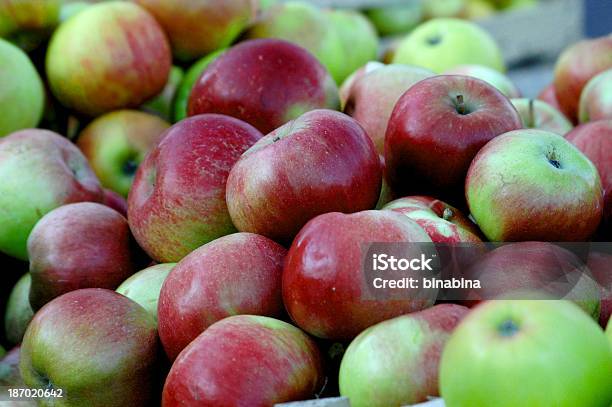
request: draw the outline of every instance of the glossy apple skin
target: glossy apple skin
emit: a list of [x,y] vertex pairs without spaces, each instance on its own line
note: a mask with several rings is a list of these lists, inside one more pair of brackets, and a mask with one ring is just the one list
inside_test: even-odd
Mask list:
[[385,133],[389,119],[395,105],[405,91],[417,82],[434,75],[431,71],[414,66],[394,64],[382,66],[356,78],[351,85],[342,110],[359,122],[373,141],[378,153],[384,154],[384,147]]
[[564,135],[573,129],[573,125],[562,113],[552,106],[545,102],[537,99],[517,98],[519,99],[511,99],[512,103],[517,110],[523,123],[524,128],[533,128],[552,132],[560,135]]
[[150,153],[139,167],[128,200],[128,218],[132,232],[143,249],[157,262],[176,262],[203,244],[235,231],[225,201],[226,182],[230,169],[238,160],[241,154],[262,137],[261,133],[246,123],[228,116],[209,114],[186,119],[174,125],[162,136],[162,140]]
[[100,202],[103,198],[103,192],[98,180],[80,150],[64,137],[50,131],[30,129],[14,133],[0,140],[0,215],[0,251],[27,261],[27,239],[36,222],[51,210],[62,205],[75,202],[90,201]]
[[360,125],[347,115],[329,110],[315,110],[305,114],[264,137],[245,153],[231,170],[228,178],[226,199],[231,217],[238,230],[260,234],[277,241],[289,243],[305,223],[319,214],[335,211],[349,213],[374,208],[379,197],[382,176],[379,158],[370,139]]
[[612,68],[602,72],[589,80],[581,93],[579,105],[579,121],[583,122],[612,119]]
[[499,300],[486,302],[470,312],[454,331],[443,350],[440,366],[440,392],[448,407],[468,406],[473,407],[497,406],[501,407],[550,405],[552,399],[558,407],[588,406],[607,406],[612,400],[612,388],[609,381],[612,376],[612,351],[600,327],[575,305],[566,301],[536,300]]
[[466,307],[454,304],[440,304],[428,309],[401,316],[382,322],[367,329],[357,336],[351,343],[344,354],[340,368],[339,379],[341,395],[350,398],[352,407],[403,406],[427,401],[429,397],[438,396],[438,376],[439,362],[443,347],[457,325],[469,311]]
[[51,89],[60,102],[67,107],[89,116],[96,116],[110,111],[128,107],[135,107],[160,93],[166,84],[171,67],[171,52],[165,35],[160,26],[150,14],[140,7],[129,2],[111,1],[90,6],[61,25],[51,39],[47,53],[46,70]]
[[154,320],[141,306],[121,295],[106,289],[93,288],[76,290],[56,298],[36,313],[26,332],[21,348],[20,373],[26,385],[32,387],[64,388],[66,394],[65,405],[109,406],[151,406],[155,392],[154,385],[159,345]]
[[560,112],[563,113],[561,106],[560,106],[556,96],[556,91],[554,83],[548,85],[538,94],[537,99],[545,102]]
[[29,298],[29,294],[31,283],[31,277],[29,273],[25,273],[16,283],[11,292],[7,302],[4,320],[4,326],[6,337],[9,343],[14,345],[20,343],[28,325],[33,316],[33,311],[30,305]]
[[294,322],[307,332],[317,337],[334,340],[350,340],[366,328],[384,320],[407,313],[421,310],[433,305],[437,293],[421,291],[422,298],[369,299],[364,292],[362,255],[363,245],[372,242],[432,242],[426,232],[415,222],[402,215],[389,211],[363,211],[353,214],[329,213],[313,218],[297,235],[288,253],[283,274],[283,297],[286,308]]
[[563,113],[575,123],[577,120],[580,95],[587,82],[597,74],[606,70],[612,68],[612,36],[606,36],[593,39],[584,40],[574,44],[565,50],[559,57],[555,65],[554,78],[554,83],[557,99],[561,107]]
[[445,75],[460,75],[471,76],[483,80],[496,88],[508,98],[520,98],[520,91],[512,81],[507,76],[492,68],[480,65],[459,65],[444,72]]
[[[385,141],[386,176],[391,188],[400,196],[412,193],[421,193],[432,194],[462,204],[458,197],[463,196],[463,184],[467,171],[474,156],[488,141],[505,132],[522,128],[522,124],[519,115],[508,99],[495,88],[483,81],[472,77],[451,75],[432,77],[419,82],[402,95],[395,107],[388,124]],[[456,106],[458,95],[462,95],[468,114],[461,114]]]
[[604,329],[612,314],[612,254],[600,252],[593,250],[591,250],[588,255],[587,260],[587,265],[595,280],[599,285],[600,289],[601,307],[599,317],[599,322],[601,327]]
[[188,116],[206,113],[218,113],[236,117],[252,125],[265,134],[310,110],[321,108],[338,108],[338,90],[328,71],[306,50],[286,41],[274,39],[258,39],[240,43],[225,52],[209,65],[192,89],[188,106]]
[[110,208],[114,209],[122,215],[127,218],[127,202],[124,197],[109,189],[104,189],[103,192],[104,195],[102,203]]
[[281,279],[286,249],[269,239],[252,233],[237,233],[222,237],[199,248],[179,262],[164,282],[160,295],[158,308],[159,334],[166,353],[173,361],[183,349],[202,332],[215,322],[232,315],[247,314],[280,317],[284,313],[281,290]]
[[29,298],[33,309],[37,310],[52,299],[70,291],[82,288],[102,288],[115,289],[128,277],[140,269],[143,260],[134,242],[126,219],[116,211],[98,203],[83,202],[63,206],[48,213],[36,224],[28,240],[28,250],[32,280]]
[[285,322],[268,317],[248,315],[239,315],[226,318],[214,324],[199,336],[182,352],[174,363],[164,385],[162,407],[187,406],[271,406],[276,403],[313,398],[323,381],[320,353],[313,341],[299,329]]
[[175,56],[181,60],[191,60],[205,55],[218,49],[229,46],[251,22],[255,16],[258,2],[250,0],[132,0],[153,14],[167,34]]

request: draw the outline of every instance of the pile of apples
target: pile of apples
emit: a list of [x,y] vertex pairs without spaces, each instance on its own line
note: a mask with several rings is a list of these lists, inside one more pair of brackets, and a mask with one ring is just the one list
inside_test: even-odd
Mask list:
[[[557,60],[553,83],[536,99],[525,99],[506,75],[501,50],[486,32],[464,19],[438,18],[422,23],[401,41],[389,65],[375,61],[379,41],[372,25],[358,12],[325,10],[303,3],[262,4],[253,0],[143,0],[88,3],[0,0],[0,151],[0,252],[5,286],[19,278],[7,299],[4,342],[13,347],[0,362],[0,386],[48,390],[40,405],[93,406],[268,406],[283,402],[342,395],[354,406],[403,406],[442,396],[448,407],[506,406],[609,407],[612,401],[612,251],[592,250],[577,254],[552,242],[583,242],[580,247],[608,247],[612,229],[612,35],[571,44]],[[482,301],[440,302],[435,290],[411,298],[371,299],[364,292],[364,247],[372,243],[432,243],[481,247],[486,242],[505,242],[460,271],[483,282]],[[565,277],[560,267],[583,262],[591,272],[566,297],[551,297],[550,289]]]

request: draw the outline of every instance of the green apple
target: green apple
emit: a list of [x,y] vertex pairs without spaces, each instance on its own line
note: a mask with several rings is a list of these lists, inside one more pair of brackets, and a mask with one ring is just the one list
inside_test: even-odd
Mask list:
[[27,51],[35,49],[45,41],[59,23],[60,19],[60,9],[62,0],[0,0],[0,37],[5,38]]
[[43,83],[33,64],[24,52],[10,43],[0,38],[0,109],[2,116],[0,123],[0,138],[20,129],[36,127],[41,119],[45,100]]
[[26,273],[20,278],[11,291],[6,307],[4,324],[7,340],[14,345],[20,343],[27,327],[34,314],[29,301],[29,294],[31,283],[31,278],[30,273]]
[[482,407],[486,406],[507,407],[525,406],[586,407],[606,407],[612,403],[612,349],[600,327],[577,306],[567,301],[551,300],[498,300],[487,302],[477,307],[461,322],[448,341],[442,354],[440,369],[440,390],[447,407]]
[[409,32],[421,22],[423,18],[423,0],[407,0],[400,5],[380,7],[367,10],[365,14],[375,26],[379,34],[383,36],[400,34]]
[[183,70],[177,66],[173,66],[170,72],[166,85],[160,94],[141,106],[141,110],[154,114],[167,121],[171,121],[173,117],[173,111],[172,113],[174,99],[184,76]]
[[424,15],[426,19],[460,17],[465,13],[466,5],[466,0],[439,0],[431,1],[424,1]]
[[520,91],[512,81],[507,76],[496,70],[486,66],[478,65],[460,65],[445,71],[444,74],[449,75],[462,75],[471,76],[484,81],[495,87],[507,97],[510,98],[520,98]]
[[447,18],[438,18],[426,22],[418,26],[400,42],[393,57],[392,62],[425,67],[435,72],[440,73],[459,65],[473,64],[487,66],[501,72],[505,72],[505,67],[501,52],[494,39],[483,29],[473,23],[459,19]]
[[157,306],[160,293],[163,283],[170,272],[177,263],[164,263],[149,267],[134,274],[122,283],[115,291],[129,298],[139,304],[154,317],[157,323]]
[[513,98],[511,101],[521,117],[524,128],[533,128],[552,132],[560,135],[564,135],[571,131],[573,127],[572,123],[559,111],[552,106],[545,102],[537,99],[519,98]]

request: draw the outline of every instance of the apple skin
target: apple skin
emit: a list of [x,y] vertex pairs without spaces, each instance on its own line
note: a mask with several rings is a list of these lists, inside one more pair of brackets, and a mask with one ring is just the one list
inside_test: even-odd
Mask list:
[[604,328],[612,313],[612,254],[601,252],[591,249],[587,258],[587,265],[597,283],[598,283],[600,288],[601,306],[599,317],[599,322],[601,327]]
[[103,198],[103,192],[98,180],[80,150],[65,138],[46,130],[29,129],[14,133],[0,140],[0,215],[0,251],[23,260],[27,260],[27,239],[36,222],[51,210],[62,205],[75,202],[88,201],[100,202]]
[[55,299],[36,313],[25,334],[21,349],[20,372],[27,387],[63,388],[65,392],[64,405],[71,406],[82,405],[93,406],[149,406],[153,401],[159,343],[153,318],[137,303],[113,291],[99,288],[74,290]]
[[174,267],[176,263],[165,263],[154,265],[140,271],[127,278],[115,291],[131,299],[140,305],[153,316],[157,324],[158,319],[158,313],[157,313],[159,297],[162,285],[168,275]]
[[562,113],[552,106],[541,100],[524,98],[511,99],[512,103],[517,110],[521,118],[524,128],[533,128],[548,131],[560,135],[564,135],[573,129],[573,125]]
[[441,73],[459,65],[474,64],[486,66],[501,72],[505,72],[505,67],[501,52],[494,40],[487,32],[475,24],[467,21],[453,18],[436,18],[420,25],[404,38],[398,45],[392,59],[393,63],[399,63],[424,67],[437,73]]
[[0,110],[4,113],[0,125],[0,138],[20,129],[36,127],[42,117],[45,100],[44,90],[42,81],[34,66],[26,54],[15,46],[0,38],[0,58],[2,62],[2,75],[0,75],[0,86],[2,93],[0,97]]
[[586,241],[592,236],[602,219],[603,201],[601,181],[596,168],[587,157],[561,136],[541,130],[525,129],[506,133],[494,139],[478,152],[471,165],[466,180],[466,196],[471,213],[479,227],[490,241]]
[[235,233],[221,238],[202,246],[180,261],[166,279],[162,287],[158,304],[159,334],[166,353],[173,361],[183,349],[202,332],[214,323],[228,316],[242,314],[262,315],[279,318],[284,312],[281,289],[281,279],[286,249],[269,239],[252,233]]
[[471,311],[453,332],[443,351],[440,366],[440,392],[448,407],[468,406],[472,407],[497,406],[501,407],[554,405],[559,407],[588,406],[608,406],[612,400],[612,387],[609,382],[612,375],[612,350],[600,327],[577,306],[567,301],[539,300],[500,300],[486,302]]
[[28,252],[30,261],[31,287],[29,297],[33,310],[37,310],[51,300],[67,292],[82,288],[102,288],[115,289],[123,281],[138,270],[143,259],[132,238],[127,220],[120,214],[109,207],[97,203],[81,202],[62,206],[46,214],[36,225],[32,231],[28,240]]
[[561,107],[563,113],[573,122],[577,122],[580,95],[584,87],[588,81],[599,73],[612,68],[612,36],[606,36],[593,39],[584,40],[576,43],[565,50],[559,57],[556,63],[554,73],[554,83],[557,99]]
[[214,324],[201,334],[182,352],[174,363],[164,385],[161,407],[188,406],[271,406],[277,403],[312,398],[323,382],[321,356],[314,342],[299,329],[285,322],[264,316],[239,315],[226,318]]
[[556,91],[554,83],[550,83],[538,94],[537,99],[545,102],[560,112],[563,113],[561,106],[560,106],[556,96]]
[[468,308],[453,304],[441,304],[425,310],[397,317],[377,324],[367,329],[357,336],[348,347],[342,359],[339,375],[340,394],[349,398],[353,407],[376,407],[408,405],[427,401],[430,396],[438,396],[438,373],[440,356],[446,342],[457,325],[469,312]]
[[329,213],[318,216],[307,223],[294,240],[286,259],[282,285],[285,306],[292,319],[298,326],[316,337],[338,341],[350,340],[366,328],[384,320],[407,313],[422,310],[433,305],[437,292],[421,290],[421,298],[388,298],[383,300],[365,298],[362,265],[362,244],[370,242],[432,242],[426,232],[415,222],[402,215],[389,211],[364,211],[353,214]]
[[407,33],[417,26],[423,19],[423,0],[408,0],[399,5],[373,8],[365,11],[366,16],[374,25],[378,33],[383,36],[397,35]]
[[612,348],[612,317],[608,322],[605,332],[608,338],[609,342]]
[[25,273],[18,281],[13,288],[7,302],[4,320],[4,325],[7,341],[14,345],[20,343],[27,327],[34,314],[29,302],[29,294],[31,283],[31,277],[29,273]]
[[595,121],[599,120],[612,119],[612,68],[600,73],[587,82],[581,94],[579,104],[579,121],[582,123],[590,121]]
[[162,26],[167,34],[175,56],[180,60],[187,61],[195,59],[221,48],[229,46],[252,21],[257,11],[257,1],[247,0],[132,0],[150,12]]
[[[481,80],[472,77],[456,75],[447,76],[443,75],[422,80],[408,89],[397,102],[388,124],[385,137],[386,178],[394,192],[400,196],[414,193],[435,195],[450,200],[459,206],[463,205],[463,183],[470,163],[476,154],[488,141],[505,132],[522,128],[520,116],[507,98],[492,86]],[[459,95],[463,98],[463,103],[468,114],[462,114],[458,102]]]
[[319,108],[335,109],[338,105],[338,90],[332,78],[325,68],[305,49],[283,40],[271,39],[257,39],[243,42],[226,51],[211,63],[194,86],[191,93],[188,106],[188,116],[204,113],[218,113],[236,117],[249,123],[264,133],[268,133],[295,118],[308,111]]
[[62,0],[2,0],[0,3],[0,36],[7,39],[26,51],[32,51],[44,42],[60,22],[60,11]]
[[507,76],[496,70],[486,66],[478,65],[459,65],[444,72],[445,75],[461,75],[474,77],[482,80],[493,86],[507,97],[510,98],[518,98],[521,96],[520,91],[512,81]]
[[127,196],[135,175],[138,166],[150,150],[156,146],[165,130],[169,128],[170,124],[154,115],[133,110],[119,110],[102,115],[90,123],[80,134],[77,143],[104,187],[114,190],[123,196]]
[[51,90],[60,102],[67,107],[89,116],[96,116],[113,110],[137,106],[160,93],[166,84],[171,68],[171,53],[165,34],[152,16],[139,6],[128,2],[112,1],[93,5],[64,22],[55,32],[50,41],[46,59],[46,70]]
[[359,122],[372,140],[379,154],[384,153],[384,147],[385,133],[389,119],[394,107],[404,92],[417,82],[434,75],[431,71],[417,67],[397,64],[381,66],[355,78],[348,91],[343,106],[343,111]]
[[283,126],[264,137],[245,153],[231,170],[228,178],[226,198],[231,219],[238,230],[260,234],[280,242],[289,243],[306,222],[320,214],[335,211],[349,213],[374,208],[379,197],[382,178],[380,160],[369,137],[358,123],[347,115],[329,110],[314,110]]
[[[18,344],[0,358],[0,386],[15,387],[25,387],[19,373],[20,347]],[[9,407],[10,405],[5,401],[3,401],[3,406]],[[20,403],[14,406],[19,407],[25,405]],[[33,403],[33,407],[38,404]],[[24,407],[28,407],[27,403]]]
[[138,169],[128,200],[128,219],[132,232],[142,248],[157,262],[176,262],[203,244],[235,231],[225,201],[226,182],[230,169],[238,160],[241,154],[261,138],[262,134],[249,124],[228,116],[208,114],[188,118],[176,124],[166,131],[161,141],[148,155]]
[[103,191],[104,197],[102,203],[110,208],[115,210],[125,217],[127,218],[127,202],[124,197],[109,189],[104,189]]

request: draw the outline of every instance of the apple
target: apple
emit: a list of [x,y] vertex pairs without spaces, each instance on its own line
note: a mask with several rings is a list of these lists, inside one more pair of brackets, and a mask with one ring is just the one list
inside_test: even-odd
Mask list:
[[31,287],[29,297],[32,308],[37,310],[54,298],[67,292],[82,288],[104,288],[115,289],[128,277],[136,272],[144,260],[135,246],[127,221],[121,214],[106,206],[97,203],[81,202],[62,206],[46,214],[35,226],[28,239],[28,252],[30,261]]
[[219,113],[235,117],[250,123],[265,134],[308,111],[319,108],[336,108],[338,104],[338,90],[332,78],[323,66],[309,53],[303,48],[283,40],[271,39],[257,39],[243,42],[226,51],[211,63],[194,86],[189,99],[188,116],[204,113]]
[[601,307],[599,315],[599,322],[602,327],[604,327],[612,314],[612,254],[603,250],[598,250],[595,248],[589,251],[587,259],[587,265],[595,280],[599,284],[601,301]]
[[119,1],[111,1],[93,5],[75,15],[60,26],[52,36],[46,56],[46,71],[50,87],[54,95],[65,106],[88,116],[96,116],[110,111],[128,107],[136,107],[161,92],[166,84],[171,67],[171,52],[164,33],[153,17],[142,8],[132,3]]
[[451,335],[443,351],[440,366],[440,392],[447,407],[466,406],[474,407],[487,406],[544,406],[553,404],[558,407],[589,406],[608,406],[612,400],[612,387],[609,382],[612,375],[612,350],[600,327],[578,307],[568,301],[538,300],[499,300],[484,303],[468,314]]
[[487,0],[467,0],[465,11],[465,17],[469,20],[479,20],[488,18],[494,15],[496,12],[495,6]]
[[386,66],[386,64],[378,61],[370,61],[355,71],[344,80],[339,89],[340,103],[341,109],[345,109],[344,108],[352,90],[352,86],[365,75],[373,71]]
[[400,4],[380,7],[369,9],[365,11],[366,15],[374,25],[380,35],[385,36],[395,35],[407,33],[416,27],[423,20],[423,11],[424,5],[422,0],[408,0]]
[[398,46],[392,59],[393,63],[398,63],[421,66],[437,73],[443,72],[458,65],[473,64],[486,66],[501,72],[505,72],[505,67],[501,52],[494,40],[486,31],[473,23],[459,19],[449,18],[436,18],[420,25],[404,38]]
[[36,127],[42,116],[45,99],[43,84],[41,79],[34,66],[26,54],[14,45],[0,38],[0,58],[2,62],[0,80],[0,88],[2,92],[0,96],[0,111],[2,111],[2,119],[0,123],[0,137],[5,136],[15,131],[26,128]]
[[164,386],[162,400],[162,407],[187,406],[271,406],[282,402],[312,398],[323,382],[321,356],[314,342],[299,329],[285,322],[264,316],[240,315],[226,318],[214,324],[195,339],[179,356],[172,366]]
[[[318,216],[306,224],[291,245],[285,264],[282,287],[285,306],[292,319],[298,326],[316,337],[339,341],[350,340],[366,328],[384,320],[407,313],[421,310],[433,305],[437,293],[435,289],[409,290],[409,296],[404,292],[397,296],[401,288],[389,292],[381,290],[381,294],[389,294],[384,298],[368,298],[368,290],[372,289],[364,279],[364,267],[365,245],[371,242],[390,243],[398,242],[433,243],[426,232],[415,222],[402,215],[389,211],[364,211],[353,214],[329,213]],[[407,270],[402,276],[413,277]]]
[[186,61],[195,59],[221,48],[229,46],[252,21],[257,10],[257,1],[247,0],[131,0],[147,9],[157,19],[167,33],[175,56],[180,60]]
[[437,195],[459,205],[463,205],[463,183],[470,163],[476,154],[488,141],[505,132],[522,128],[520,116],[507,98],[492,86],[481,80],[467,76],[443,75],[422,80],[408,89],[399,100],[393,111],[387,127],[385,141],[386,178],[394,192],[400,196],[412,193]]
[[238,230],[260,234],[277,241],[289,243],[305,223],[319,214],[336,211],[348,213],[375,208],[381,188],[381,169],[380,160],[369,137],[357,122],[344,114],[328,110],[313,110],[281,127],[264,137],[242,155],[230,172],[227,183],[226,201],[231,219]]
[[573,129],[573,125],[562,113],[552,106],[543,101],[537,99],[519,98],[511,99],[512,103],[517,110],[521,118],[524,128],[531,128],[543,130],[562,135],[564,135]]
[[165,130],[171,125],[154,115],[133,110],[119,110],[102,115],[90,123],[80,134],[77,143],[104,187],[111,189],[123,196],[127,196],[134,178],[137,168],[149,151],[156,146]]
[[228,116],[212,114],[193,116],[176,124],[165,132],[160,143],[150,152],[138,169],[128,199],[128,218],[131,230],[141,247],[157,262],[176,262],[203,244],[235,231],[225,201],[226,182],[230,169],[238,160],[241,154],[261,138],[262,134],[249,124]]
[[537,99],[545,102],[559,111],[563,113],[556,96],[556,92],[555,88],[554,83],[550,83],[538,94]]
[[506,133],[494,139],[478,152],[469,169],[466,180],[466,196],[471,213],[486,237],[492,241],[584,241],[593,235],[602,218],[603,202],[601,181],[596,168],[590,160],[568,141],[561,136],[541,130],[526,129]]
[[[0,386],[4,386],[13,388],[18,387],[24,387],[23,381],[20,376],[19,369],[20,350],[20,346],[17,345],[0,358]],[[17,407],[24,406],[21,403],[15,406]],[[3,401],[3,406],[6,406],[7,401]],[[36,406],[35,402],[33,405]]]
[[131,299],[140,305],[153,316],[157,324],[158,314],[157,312],[159,297],[162,285],[168,275],[174,267],[176,263],[165,263],[151,266],[136,273],[125,280],[115,291]]
[[609,342],[612,348],[612,317],[608,322],[605,332],[608,338]]
[[281,317],[284,311],[281,293],[281,277],[286,249],[271,240],[259,235],[248,233],[236,233],[218,239],[202,246],[180,261],[166,279],[161,290],[158,307],[159,327],[159,334],[166,353],[173,361],[183,349],[202,332],[215,322],[231,315],[244,314],[263,315],[273,317]]
[[20,343],[28,325],[33,316],[33,311],[30,305],[29,298],[29,294],[31,283],[31,277],[29,273],[25,273],[18,281],[13,288],[7,302],[4,320],[4,326],[7,339],[9,343],[14,344]]
[[466,307],[453,304],[440,304],[428,309],[401,316],[382,322],[367,329],[357,336],[348,347],[342,359],[339,374],[340,395],[349,398],[352,407],[398,406],[409,405],[427,401],[429,397],[438,396],[438,373],[440,356],[446,342],[457,325],[469,311]]
[[64,395],[62,401],[65,405],[110,406],[149,406],[153,401],[157,365],[158,341],[154,320],[142,307],[126,297],[106,289],[91,288],[73,291],[54,299],[36,313],[25,334],[21,349],[20,372],[26,386],[32,388],[63,389]]
[[36,222],[52,209],[68,203],[84,201],[102,201],[103,193],[98,180],[80,150],[66,139],[50,131],[30,129],[14,133],[0,140],[0,209],[0,224],[0,251],[23,260],[28,260],[26,244],[29,235]]
[[466,0],[443,0],[429,1],[425,0],[423,3],[423,7],[424,17],[427,19],[461,17],[465,14],[466,8]]
[[113,191],[108,189],[103,189],[103,199],[102,203],[107,206],[115,210],[125,217],[127,218],[127,203],[126,199],[122,196]]
[[395,64],[390,65],[383,65],[355,78],[347,92],[345,101],[343,105],[343,111],[359,122],[373,141],[376,148],[380,154],[384,153],[384,147],[385,133],[389,119],[394,107],[404,92],[417,82],[434,75],[431,71],[417,67]]
[[64,22],[73,16],[88,8],[93,4],[87,1],[82,1],[66,2],[64,1],[61,6],[60,11],[60,17],[59,15],[60,22]]
[[586,84],[580,95],[579,108],[579,121],[584,122],[608,119],[612,119],[612,68],[597,74]]
[[606,36],[593,39],[584,40],[576,43],[565,50],[559,57],[556,63],[554,73],[554,84],[557,98],[563,113],[571,120],[575,122],[577,120],[580,96],[583,89],[587,82],[599,73],[612,68],[612,36]]
[[172,66],[167,82],[163,90],[157,96],[141,106],[141,110],[156,115],[166,121],[172,121],[173,117],[173,106],[177,91],[182,81],[184,74],[183,70],[177,66]]
[[16,44],[27,51],[33,50],[44,42],[59,23],[60,19],[60,14],[61,0],[0,0],[0,36]]
[[474,77],[482,80],[493,86],[507,97],[510,98],[518,98],[521,96],[520,91],[512,81],[507,76],[496,70],[486,66],[478,65],[458,65],[444,72],[445,75],[461,75]]

